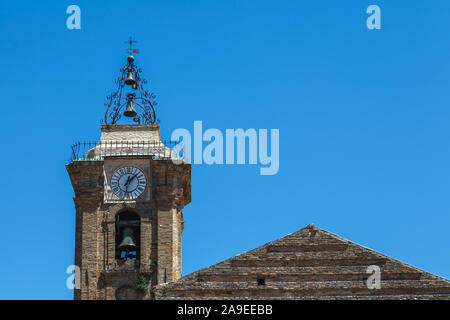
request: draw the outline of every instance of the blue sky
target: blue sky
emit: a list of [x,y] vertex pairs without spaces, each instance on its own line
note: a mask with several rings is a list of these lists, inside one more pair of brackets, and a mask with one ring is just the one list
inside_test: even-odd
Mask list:
[[[276,176],[260,176],[258,165],[220,166],[194,165],[192,169],[192,203],[184,209],[185,227],[183,238],[183,274],[187,274],[300,229],[312,222],[321,228],[437,275],[450,279],[450,107],[450,32],[450,2],[442,1],[211,1],[1,1],[0,9],[2,124],[0,128],[3,139],[0,192],[2,201],[0,242],[3,246],[0,261],[0,299],[72,299],[72,292],[66,288],[66,267],[73,264],[75,213],[72,188],[66,170],[71,144],[80,140],[97,140],[100,134],[99,121],[103,118],[105,97],[114,90],[114,81],[126,59],[124,40],[133,35],[141,52],[135,57],[149,83],[147,87],[156,94],[163,138],[169,139],[172,131],[178,128],[193,129],[193,120],[202,120],[204,128],[276,128],[280,130],[280,170]],[[382,30],[367,30],[365,9],[371,4],[380,5],[382,15]],[[71,3],[81,7],[81,30],[68,30],[66,9]]]

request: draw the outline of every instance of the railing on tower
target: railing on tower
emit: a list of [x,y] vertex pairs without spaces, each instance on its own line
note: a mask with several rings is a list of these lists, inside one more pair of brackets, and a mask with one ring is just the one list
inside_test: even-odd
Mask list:
[[183,159],[184,151],[184,147],[182,152],[174,153],[173,150],[177,150],[181,145],[176,141],[106,141],[101,141],[99,142],[79,142],[72,145],[71,150],[72,150],[69,162],[77,161],[96,160],[102,160],[106,157],[111,157],[115,156],[119,157],[128,156],[151,156],[155,159]]

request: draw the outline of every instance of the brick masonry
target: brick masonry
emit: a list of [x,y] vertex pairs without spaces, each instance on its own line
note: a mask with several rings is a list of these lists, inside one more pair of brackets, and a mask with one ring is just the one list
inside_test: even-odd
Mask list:
[[[156,286],[152,291],[153,299],[308,299],[352,300],[363,299],[450,299],[450,281],[423,271],[315,227],[311,224],[307,227],[267,244],[186,276],[174,282]],[[381,289],[368,289],[367,280],[371,274],[367,272],[367,266],[376,265],[380,267]]]
[[[74,161],[66,166],[75,194],[74,200],[76,212],[75,264],[81,268],[81,289],[74,291],[74,299],[143,299],[150,298],[149,293],[143,294],[135,289],[139,274],[147,276],[149,288],[161,283],[175,281],[181,277],[181,237],[184,226],[182,208],[190,202],[190,164],[175,165],[171,160],[156,160],[149,156],[137,157],[114,157],[97,160]],[[140,228],[140,259],[124,261],[115,257],[115,232],[116,215],[125,211],[132,211],[139,215],[141,224]],[[124,201],[105,194],[111,192],[107,186],[108,178],[115,169],[128,165],[132,165],[140,168],[145,172],[147,179],[146,191],[134,201]],[[147,140],[150,136],[159,138],[159,126],[136,125],[132,126],[116,125],[118,126],[102,127],[102,138],[107,134],[120,132],[132,139]],[[139,137],[140,132],[143,136]]]

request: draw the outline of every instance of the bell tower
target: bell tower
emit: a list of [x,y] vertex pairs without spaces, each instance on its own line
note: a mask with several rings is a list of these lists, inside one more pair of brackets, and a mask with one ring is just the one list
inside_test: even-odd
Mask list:
[[[101,135],[98,143],[78,143],[73,146],[71,162],[66,166],[75,194],[74,201],[76,212],[75,253],[75,265],[80,268],[80,289],[74,290],[74,299],[151,299],[150,289],[155,285],[176,280],[181,277],[181,239],[184,226],[182,210],[190,201],[190,164],[174,158],[172,150],[177,143],[161,141],[159,122],[156,118],[154,96],[146,91],[143,86],[147,82],[140,77],[141,70],[136,66],[132,53],[138,53],[131,46],[133,42],[130,37],[130,53],[117,81],[117,91],[107,97],[105,117],[101,126]],[[129,119],[128,123],[118,124],[123,119]]]

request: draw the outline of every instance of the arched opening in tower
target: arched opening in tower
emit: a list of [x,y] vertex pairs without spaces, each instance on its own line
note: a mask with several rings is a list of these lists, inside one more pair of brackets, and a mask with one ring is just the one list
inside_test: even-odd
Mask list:
[[116,247],[116,259],[126,260],[133,259],[139,259],[140,255],[140,217],[135,213],[130,211],[126,211],[121,213],[116,216],[116,235],[115,239]]

